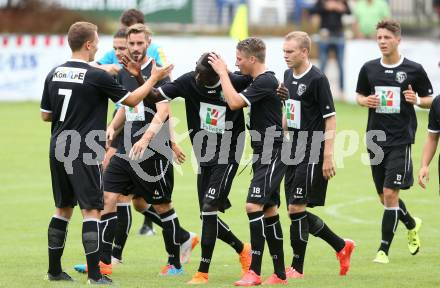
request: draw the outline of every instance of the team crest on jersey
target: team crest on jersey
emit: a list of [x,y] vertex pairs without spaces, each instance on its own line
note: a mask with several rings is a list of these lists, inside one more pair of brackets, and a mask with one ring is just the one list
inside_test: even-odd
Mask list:
[[402,83],[407,79],[407,75],[406,72],[400,71],[396,73],[396,80],[398,83]]
[[307,87],[305,84],[299,84],[297,91],[297,95],[300,96],[306,91]]

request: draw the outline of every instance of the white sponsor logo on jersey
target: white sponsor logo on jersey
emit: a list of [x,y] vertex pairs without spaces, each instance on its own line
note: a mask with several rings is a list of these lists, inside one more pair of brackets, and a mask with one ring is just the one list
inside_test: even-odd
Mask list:
[[300,96],[306,91],[307,87],[305,84],[299,84],[297,91],[298,96]]
[[400,71],[396,73],[396,80],[398,83],[402,83],[407,79],[407,75],[406,72]]
[[70,67],[57,67],[53,75],[52,81],[79,83],[81,83],[81,85],[84,81],[87,70],[87,69],[78,68]]

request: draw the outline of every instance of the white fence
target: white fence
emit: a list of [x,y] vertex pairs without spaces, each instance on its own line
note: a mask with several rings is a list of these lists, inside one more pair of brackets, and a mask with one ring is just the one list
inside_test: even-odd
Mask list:
[[[0,100],[16,101],[31,100],[40,100],[44,80],[47,74],[53,67],[62,63],[70,58],[70,51],[64,36],[0,36]],[[169,62],[176,64],[173,73],[173,79],[186,72],[194,69],[195,62],[203,52],[214,50],[218,52],[227,60],[230,69],[234,71],[235,51],[235,41],[225,37],[182,37],[169,36],[165,37],[155,37],[154,41],[163,47]],[[379,51],[374,41],[355,40],[347,42],[345,63],[346,87],[345,93],[349,101],[355,101],[355,87],[359,70],[363,63],[369,60],[380,56]],[[404,39],[401,45],[402,54],[409,58],[422,64],[430,77],[436,94],[440,92],[440,70],[437,65],[440,59],[438,51],[439,42]],[[268,68],[276,73],[278,78],[282,80],[283,72],[286,68],[283,58],[282,49],[282,38],[266,38]],[[112,38],[108,36],[100,37],[99,49],[96,59],[112,47]],[[330,69],[327,73],[337,73],[336,69]],[[328,77],[334,80],[333,74]]]

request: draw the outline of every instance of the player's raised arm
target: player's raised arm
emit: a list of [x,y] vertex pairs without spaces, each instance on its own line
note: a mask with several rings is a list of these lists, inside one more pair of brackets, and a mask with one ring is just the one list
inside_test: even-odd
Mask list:
[[129,96],[122,101],[122,104],[132,107],[136,106],[140,102],[149,95],[153,88],[156,83],[168,76],[174,67],[173,65],[168,65],[167,67],[161,68],[152,69],[151,75],[145,83],[132,92],[131,92]]
[[227,66],[223,59],[214,53],[210,53],[209,59],[209,63],[213,68],[215,72],[219,75],[221,84],[225,99],[228,105],[231,110],[237,110],[248,105],[246,103],[240,96],[233,86],[230,80],[228,72]]

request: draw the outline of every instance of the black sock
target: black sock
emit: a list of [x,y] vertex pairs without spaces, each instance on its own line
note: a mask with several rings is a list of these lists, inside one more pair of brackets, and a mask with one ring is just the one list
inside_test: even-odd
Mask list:
[[148,204],[149,206],[141,212],[145,217],[144,218],[144,225],[148,225],[148,226],[152,227],[152,223],[150,222],[153,222],[159,226],[162,227],[162,222],[159,215],[151,204]]
[[307,217],[307,212],[303,212],[295,213],[289,215],[291,220],[290,230],[290,234],[291,246],[293,250],[293,257],[291,266],[298,272],[302,274],[303,272],[304,262],[306,250],[308,242],[309,234],[309,223]]
[[[145,222],[149,220],[146,219],[148,219],[153,222],[157,225],[161,227],[162,227],[162,223],[159,216],[152,205],[145,209],[142,213],[145,217],[144,220],[144,224],[150,225],[149,224],[147,224],[151,222]],[[190,234],[187,230],[180,226],[179,243],[182,244],[185,242],[190,238]]]
[[101,276],[100,270],[98,265],[100,256],[100,224],[98,219],[89,218],[84,220],[82,228],[82,240],[87,262],[88,270],[88,278],[95,280],[100,280]]
[[100,259],[103,263],[107,264],[111,264],[111,259],[113,243],[115,236],[115,232],[118,220],[116,212],[111,212],[101,216],[100,229],[102,237],[101,241],[101,254]]
[[382,237],[381,244],[379,250],[380,250],[384,251],[388,256],[389,249],[393,239],[395,231],[396,231],[398,225],[399,215],[398,216],[400,207],[386,207],[384,211],[382,222]]
[[180,245],[179,240],[180,226],[179,221],[175,212],[174,209],[172,209],[160,215],[162,222],[162,232],[165,244],[166,250],[168,254],[168,264],[174,265],[175,268],[179,269],[181,268],[180,257]]
[[218,226],[218,233],[217,237],[224,242],[229,245],[239,254],[243,251],[244,246],[242,241],[241,241],[234,235],[229,227],[223,220],[218,217],[217,216]]
[[122,261],[122,252],[125,246],[126,241],[128,237],[132,222],[132,216],[130,203],[118,203],[117,206],[117,223],[115,231],[114,242],[112,252],[112,256]]
[[337,235],[324,223],[322,219],[315,215],[309,212],[305,212],[307,213],[307,218],[309,225],[309,233],[326,241],[336,252],[340,252],[345,246],[345,241]]
[[190,233],[185,229],[181,226],[180,226],[179,243],[182,244],[187,241],[190,237]]
[[64,250],[67,233],[67,227],[69,220],[61,217],[54,215],[51,220],[49,224],[48,231],[48,245],[49,267],[48,272],[52,275],[57,275],[62,272],[61,263],[61,258]]
[[283,235],[281,225],[279,219],[279,215],[268,217],[269,218],[264,218],[265,224],[265,231],[266,239],[273,262],[274,269],[274,273],[281,279],[285,280],[286,278],[284,262],[283,241]]
[[250,229],[250,235],[252,251],[252,259],[250,267],[250,270],[253,270],[257,275],[261,275],[261,267],[264,249],[265,242],[264,225],[264,218],[263,220],[264,214],[262,210],[257,212],[247,213],[249,219]]
[[208,273],[213,253],[218,232],[217,211],[211,212],[202,212],[202,225],[201,248],[201,259],[198,270],[199,272]]
[[402,201],[404,200],[399,199],[399,220],[403,222],[405,226],[408,230],[414,229],[416,225],[414,218],[410,215],[406,208],[405,203]]

